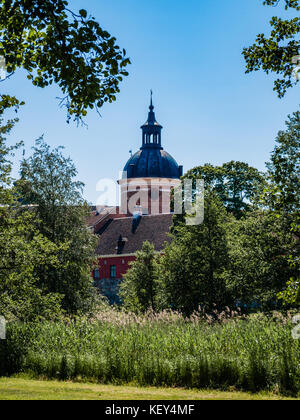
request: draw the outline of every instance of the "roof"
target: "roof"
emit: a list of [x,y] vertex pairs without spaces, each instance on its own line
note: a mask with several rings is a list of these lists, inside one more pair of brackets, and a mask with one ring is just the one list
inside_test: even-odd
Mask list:
[[143,132],[141,149],[130,158],[126,164],[123,171],[127,178],[156,178],[179,179],[182,175],[182,167],[179,166],[174,158],[170,154],[163,150],[161,143],[161,132],[163,127],[156,121],[152,99],[152,91],[151,93],[151,102],[147,122],[141,127]]
[[133,155],[129,160],[125,166],[124,171],[127,175],[127,178],[142,178],[153,177],[164,178],[179,179],[181,175],[180,169],[177,163],[173,157],[168,153],[161,148],[157,147],[147,148],[143,148]]
[[98,207],[98,210],[95,210],[90,213],[90,215],[87,220],[87,225],[93,232],[94,233],[98,233],[103,226],[106,225],[107,221],[111,219],[118,218],[126,217],[126,215],[121,213],[120,212],[120,208],[118,207],[113,207],[101,206],[103,207]]
[[[143,216],[138,223],[136,230],[134,232],[133,225],[134,218],[110,219],[106,226],[102,229],[99,241],[99,244],[96,250],[96,254],[101,256],[108,255],[113,255],[134,254],[141,249],[144,242],[148,241],[154,245],[156,251],[161,251],[165,241],[170,242],[171,240],[168,236],[172,222],[173,214],[167,214],[163,215]],[[121,246],[120,245],[120,239],[122,239]]]
[[91,228],[98,224],[101,219],[102,219],[104,215],[101,211],[100,213],[97,211],[92,211],[89,216],[87,222],[88,227],[92,227]]

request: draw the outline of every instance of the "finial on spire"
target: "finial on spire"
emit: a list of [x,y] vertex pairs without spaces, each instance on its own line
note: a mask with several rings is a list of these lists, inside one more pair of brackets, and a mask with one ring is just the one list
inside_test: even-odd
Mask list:
[[153,111],[154,108],[153,103],[153,93],[152,89],[150,90],[151,96],[150,110]]

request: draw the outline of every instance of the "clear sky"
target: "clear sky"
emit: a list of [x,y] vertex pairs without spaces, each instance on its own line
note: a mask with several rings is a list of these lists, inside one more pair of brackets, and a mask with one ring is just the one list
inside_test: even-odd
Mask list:
[[[258,33],[268,33],[268,23],[273,15],[287,16],[282,8],[264,7],[261,0],[74,0],[69,4],[74,11],[85,8],[118,40],[118,45],[126,49],[133,63],[129,68],[130,76],[123,82],[116,103],[104,106],[101,119],[93,110],[87,118],[88,128],[66,124],[66,111],[59,109],[56,97],[61,95],[57,88],[40,89],[32,86],[21,71],[1,85],[1,89],[27,101],[19,115],[20,122],[9,139],[11,143],[22,139],[25,143],[27,157],[36,138],[43,134],[47,142],[53,146],[64,145],[66,154],[71,156],[78,169],[78,178],[85,183],[84,197],[93,204],[97,201],[96,183],[101,178],[117,179],[129,156],[129,150],[137,151],[141,144],[141,126],[146,120],[149,105],[150,89],[154,91],[154,102],[157,120],[163,125],[163,146],[186,170],[205,163],[220,164],[232,160],[245,161],[262,171],[274,145],[277,131],[284,128],[285,117],[299,108],[300,90],[298,86],[288,92],[284,99],[279,100],[273,90],[273,78],[260,72],[245,76],[242,48],[253,43]],[[19,152],[16,162],[22,157]]]

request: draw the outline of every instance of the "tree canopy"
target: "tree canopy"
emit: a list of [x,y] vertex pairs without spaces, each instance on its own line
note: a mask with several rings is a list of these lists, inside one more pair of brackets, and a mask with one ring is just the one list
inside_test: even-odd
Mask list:
[[296,215],[299,215],[300,207],[300,110],[289,116],[286,122],[286,130],[279,131],[276,140],[276,145],[271,155],[270,162],[267,163],[269,183],[270,185],[266,192],[265,197],[268,205],[275,211],[289,215],[291,222],[295,222]]
[[[9,77],[18,69],[25,69],[28,79],[32,81],[33,85],[43,88],[54,83],[59,86],[63,94],[59,104],[67,107],[68,121],[73,117],[78,121],[87,115],[88,109],[101,108],[104,103],[114,101],[119,90],[119,85],[124,76],[128,75],[125,67],[131,62],[126,55],[126,51],[118,46],[114,37],[101,27],[94,17],[89,16],[87,11],[83,9],[76,13],[68,8],[68,2],[64,0],[0,0],[0,56],[5,57]],[[9,100],[7,94],[4,99]]]
[[83,184],[75,179],[77,171],[71,159],[63,156],[61,147],[52,150],[41,137],[36,143],[33,154],[29,159],[23,161],[21,167],[21,180],[18,185],[26,202],[36,205],[36,214],[38,215],[37,226],[42,235],[57,246],[63,245],[59,255],[59,265],[55,267],[41,267],[38,273],[40,287],[50,293],[58,293],[63,297],[62,304],[64,310],[71,314],[89,312],[97,302],[97,292],[93,285],[91,274],[95,257],[95,250],[97,243],[97,239],[87,228],[86,221],[90,213],[90,209],[82,198],[81,192]]
[[205,193],[205,218],[202,224],[194,226],[187,226],[184,219],[173,228],[171,243],[165,246],[160,263],[160,276],[165,292],[166,301],[170,308],[179,310],[188,315],[197,310],[200,305],[207,310],[213,310],[215,306],[219,309],[224,308],[227,302],[225,275],[228,264],[228,254],[225,225],[228,216],[225,207],[218,197],[216,193],[207,189]]
[[214,166],[210,164],[206,164],[202,166],[195,167],[186,173],[183,179],[203,179],[205,184],[205,188],[213,189],[217,194],[219,198],[224,204],[228,212],[232,212],[237,218],[241,217],[245,212],[249,210],[263,189],[264,183],[264,177],[257,169],[250,166],[246,163],[237,161],[232,161],[219,166]]
[[294,275],[296,270],[290,266],[288,261],[290,253],[295,249],[297,243],[292,233],[286,228],[284,219],[276,217],[273,212],[258,210],[247,215],[247,217],[239,220],[230,219],[226,227],[229,262],[229,270],[226,272],[227,284],[230,294],[238,302],[249,307],[256,305],[263,309],[273,309],[278,306],[278,300],[276,296],[283,288],[290,277]]
[[131,265],[130,269],[125,275],[120,287],[120,296],[125,308],[134,311],[140,311],[145,312],[150,309],[153,310],[157,310],[159,284],[157,278],[157,256],[153,245],[146,241],[143,245],[141,250],[137,252],[136,259]]
[[286,230],[290,231],[296,240],[295,244],[288,254],[289,263],[293,273],[287,282],[286,287],[278,296],[287,305],[300,305],[300,209],[300,112],[298,111],[288,117],[286,124],[286,130],[279,131],[276,141],[276,145],[271,155],[270,162],[267,163],[268,171],[269,185],[265,192],[264,197],[266,203],[279,219],[285,219]]
[[[292,87],[300,81],[295,78],[293,81],[293,73],[295,68],[295,64],[292,59],[300,53],[300,43],[299,39],[300,27],[300,16],[289,19],[283,19],[279,17],[273,17],[270,23],[272,29],[269,38],[264,34],[258,34],[255,43],[249,47],[243,49],[243,53],[246,63],[246,73],[261,70],[269,74],[270,72],[282,76],[274,82],[274,89],[280,98],[284,96],[288,88]],[[300,12],[300,5],[299,0],[282,0],[285,5],[285,10],[293,10],[296,12]],[[282,2],[279,0],[263,0],[263,5],[276,6]]]
[[53,319],[61,313],[60,308],[61,296],[54,293],[49,293],[37,286],[38,279],[37,272],[41,267],[56,267],[59,263],[58,255],[64,247],[57,246],[42,235],[36,226],[36,218],[32,211],[19,205],[17,191],[13,184],[11,173],[12,167],[10,160],[13,151],[17,146],[7,147],[6,137],[12,130],[17,120],[4,121],[3,110],[0,110],[0,237],[0,313],[8,319],[15,319],[30,320],[48,318]]

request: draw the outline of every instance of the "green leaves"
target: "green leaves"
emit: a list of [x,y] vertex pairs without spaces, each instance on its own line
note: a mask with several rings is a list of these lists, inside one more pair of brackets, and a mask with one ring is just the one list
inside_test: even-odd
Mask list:
[[297,242],[291,250],[289,260],[290,267],[294,270],[293,276],[287,282],[285,290],[278,294],[278,298],[282,300],[286,305],[299,305],[300,301],[300,251],[299,247],[300,227],[300,112],[296,111],[293,115],[289,116],[286,125],[286,131],[279,131],[276,141],[276,146],[272,152],[270,161],[267,165],[268,169],[269,186],[264,195],[265,201],[268,205],[275,213],[278,218],[286,218],[288,222],[287,229],[291,229],[291,235],[297,238]]
[[83,184],[75,179],[77,175],[77,171],[71,159],[64,157],[62,146],[52,150],[41,137],[36,143],[33,154],[29,159],[23,160],[21,168],[21,181],[17,184],[25,202],[36,205],[36,213],[38,217],[37,227],[43,236],[60,249],[58,266],[42,266],[37,272],[39,287],[49,293],[59,294],[62,298],[62,306],[66,312],[72,314],[90,311],[97,302],[97,291],[93,286],[91,274],[95,256],[95,249],[97,245],[97,239],[86,229],[86,221],[89,215],[89,209],[82,197]]
[[205,216],[203,224],[195,226],[187,226],[184,222],[174,226],[172,236],[172,242],[164,248],[160,264],[160,277],[165,289],[166,300],[170,308],[181,311],[186,315],[190,315],[200,306],[210,311],[214,309],[216,304],[218,309],[226,307],[227,302],[225,276],[226,269],[228,265],[228,254],[226,238],[225,223],[227,219],[226,209],[215,193],[207,189],[205,195]]
[[205,183],[205,187],[213,189],[218,195],[219,199],[223,202],[226,207],[228,212],[232,212],[236,218],[240,218],[255,205],[257,199],[263,188],[264,184],[264,176],[256,169],[243,162],[236,161],[232,161],[215,168],[213,165],[207,164],[192,169],[183,177],[189,179],[203,179]]
[[[10,159],[17,146],[11,147],[7,146],[5,136],[9,134],[17,120],[9,120],[5,122],[0,117],[0,313],[8,319],[19,319],[27,321],[39,319],[55,319],[64,313],[63,308],[69,313],[88,313],[97,303],[97,293],[92,283],[91,274],[97,240],[86,228],[86,220],[89,214],[89,208],[83,201],[81,194],[82,183],[73,179],[78,174],[72,161],[62,155],[61,147],[53,150],[41,139],[37,141],[33,156],[22,163],[22,179],[14,183],[11,177],[12,166]],[[22,105],[15,98],[2,96],[2,114],[5,109]]]
[[136,312],[140,311],[145,312],[150,309],[153,310],[157,310],[159,289],[158,274],[157,256],[153,245],[146,241],[143,245],[142,250],[137,253],[137,260],[131,264],[131,267],[125,275],[120,287],[120,296],[126,309]]
[[23,101],[18,100],[16,97],[13,97],[9,95],[0,95],[0,116],[2,116],[5,111],[10,108],[14,108],[15,112],[17,112],[20,107],[21,106],[25,105],[25,102]]
[[67,2],[60,0],[36,0],[21,2],[17,0],[0,0],[0,54],[6,58],[8,70],[12,73],[21,68],[26,70],[33,85],[43,88],[55,82],[59,87],[64,95],[59,105],[67,109],[68,123],[72,118],[77,122],[83,119],[89,109],[97,108],[105,103],[114,101],[119,90],[120,75],[127,76],[125,69],[130,63],[129,58],[125,56],[123,49],[116,45],[116,39],[101,28],[94,18],[88,18],[87,10],[81,9],[78,15],[67,9]]
[[[37,270],[41,267],[55,267],[58,263],[58,256],[62,249],[61,245],[57,246],[40,233],[36,226],[36,215],[30,210],[22,208],[18,202],[19,196],[17,189],[12,186],[11,172],[12,168],[10,161],[13,151],[19,146],[7,147],[5,136],[10,133],[17,120],[9,120],[5,124],[1,118],[0,123],[0,313],[8,319],[18,319],[27,320],[44,319],[49,317],[54,318],[60,311],[60,304],[61,296],[45,292],[37,287]],[[20,102],[11,97],[2,96],[1,113],[6,109],[21,106]]]
[[276,146],[272,152],[270,161],[267,165],[268,169],[269,187],[265,194],[265,199],[267,203],[272,209],[280,214],[284,214],[290,218],[292,223],[299,212],[300,206],[300,120],[300,111],[296,111],[293,115],[289,116],[286,125],[286,131],[279,131],[276,141]]
[[[246,73],[250,73],[254,71],[262,70],[268,74],[271,72],[282,75],[282,78],[275,80],[273,90],[277,92],[279,98],[283,97],[288,89],[299,82],[293,79],[293,75],[294,65],[292,61],[294,56],[298,55],[300,51],[299,33],[300,31],[300,18],[298,17],[288,20],[284,20],[277,17],[273,17],[270,23],[272,29],[269,39],[263,34],[258,35],[255,44],[243,50],[243,54],[246,62]],[[285,0],[286,5],[286,9],[291,8],[300,10],[299,0]],[[262,3],[268,5],[277,5],[279,0],[267,0]]]
[[293,273],[288,262],[288,255],[295,246],[295,240],[286,225],[286,220],[282,217],[278,218],[271,212],[263,211],[259,210],[249,214],[246,218],[239,220],[230,220],[227,226],[227,234],[229,250],[230,267],[227,282],[233,296],[242,303],[251,306],[254,302],[263,309],[274,309],[278,304],[276,296]]
[[87,11],[83,9],[82,8],[79,12],[80,16],[84,17],[82,18],[87,18]]
[[[300,7],[299,0],[283,0],[285,3],[285,9],[288,10],[289,8],[293,8],[297,10],[300,10]],[[263,0],[263,4],[266,5],[273,6],[277,6],[280,2],[280,0]]]

